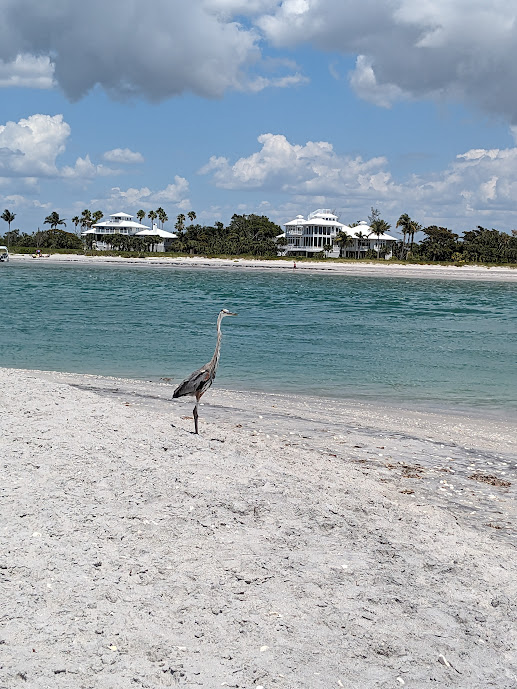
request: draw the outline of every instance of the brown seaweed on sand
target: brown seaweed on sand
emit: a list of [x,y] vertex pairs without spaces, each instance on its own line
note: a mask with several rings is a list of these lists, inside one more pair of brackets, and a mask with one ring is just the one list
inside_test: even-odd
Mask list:
[[492,475],[485,475],[480,473],[476,473],[469,476],[468,478],[479,482],[486,483],[490,485],[501,487],[509,487],[512,482],[504,480]]

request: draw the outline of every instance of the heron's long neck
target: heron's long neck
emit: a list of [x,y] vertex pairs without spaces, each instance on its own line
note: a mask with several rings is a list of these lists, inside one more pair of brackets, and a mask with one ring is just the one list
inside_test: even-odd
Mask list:
[[218,365],[220,354],[220,349],[222,334],[221,327],[221,323],[223,316],[220,314],[217,321],[217,341],[213,357],[212,356],[211,364],[213,368],[216,368]]

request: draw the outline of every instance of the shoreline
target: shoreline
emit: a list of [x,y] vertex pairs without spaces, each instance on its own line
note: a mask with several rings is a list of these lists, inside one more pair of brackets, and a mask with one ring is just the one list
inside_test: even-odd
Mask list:
[[382,407],[211,388],[200,407],[200,435],[193,435],[192,399],[171,400],[173,386],[162,383],[2,368],[0,372],[0,447],[4,460],[1,576],[8,580],[4,595],[0,684],[14,685],[22,675],[29,685],[104,689],[125,685],[158,686],[168,682],[207,686],[320,689],[338,686],[372,689],[401,685],[511,689],[515,683],[517,664],[513,651],[517,569],[515,550],[517,539],[517,436],[514,425],[415,412],[402,418]]
[[23,262],[50,264],[61,264],[127,266],[182,267],[224,269],[230,268],[264,270],[287,270],[298,273],[302,272],[307,273],[376,277],[421,278],[517,282],[517,269],[501,266],[488,267],[480,266],[468,266],[416,265],[365,263],[296,262],[297,268],[293,269],[294,260],[240,259],[227,259],[195,257],[163,257],[129,258],[105,256],[89,256],[69,254],[52,254],[47,258],[33,259],[30,254],[12,254],[11,259],[14,263]]
[[[472,457],[498,465],[503,472],[509,467],[516,480],[512,492],[517,500],[517,418],[496,418],[491,414],[471,414],[461,411],[414,408],[368,401],[336,399],[303,395],[227,389],[216,386],[211,388],[200,403],[200,435],[232,433],[234,428],[244,429],[240,433],[259,437],[262,441],[273,438],[291,440],[293,435],[302,440],[305,448],[319,454],[324,446],[326,452],[334,444],[334,449],[356,442],[362,443],[373,437],[396,438],[408,440],[413,448],[403,461],[414,461],[419,452],[430,453],[429,464],[456,451],[463,455],[462,463],[456,458],[455,471],[462,465],[465,472]],[[172,419],[172,427],[182,429],[195,438],[191,430],[193,398],[172,399],[175,383],[86,374],[24,369],[0,368],[0,376],[27,378],[45,385],[58,385],[86,394],[92,394],[99,400],[112,401],[117,405],[133,407],[144,413]],[[517,509],[514,532],[517,537]]]
[[[456,423],[467,423],[472,424],[471,432],[476,435],[475,426],[478,422],[489,424],[494,428],[509,425],[515,428],[515,433],[507,438],[513,446],[513,437],[517,438],[517,414],[516,410],[501,406],[459,406],[454,403],[429,403],[424,400],[404,400],[397,398],[361,397],[336,397],[308,392],[288,392],[267,389],[230,387],[218,381],[216,386],[210,389],[210,396],[236,396],[243,406],[249,397],[253,405],[267,405],[267,400],[272,400],[280,407],[284,402],[289,406],[296,405],[305,410],[313,405],[323,408],[334,408],[343,413],[352,414],[356,422],[364,412],[377,414],[391,419],[427,417],[435,419],[454,419]],[[139,376],[135,377],[112,375],[105,373],[64,371],[40,369],[15,368],[10,365],[3,368],[37,375],[49,380],[53,379],[67,384],[82,385],[100,390],[121,389],[148,389],[152,391],[152,396],[157,397],[157,393],[165,399],[181,381],[158,377]],[[517,439],[514,447],[517,455]]]

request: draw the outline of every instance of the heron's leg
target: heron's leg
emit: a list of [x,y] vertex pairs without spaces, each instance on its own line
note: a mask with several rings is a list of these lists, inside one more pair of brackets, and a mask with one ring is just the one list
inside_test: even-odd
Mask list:
[[198,434],[198,405],[199,401],[197,398],[196,403],[193,412],[194,417],[195,429],[195,434]]

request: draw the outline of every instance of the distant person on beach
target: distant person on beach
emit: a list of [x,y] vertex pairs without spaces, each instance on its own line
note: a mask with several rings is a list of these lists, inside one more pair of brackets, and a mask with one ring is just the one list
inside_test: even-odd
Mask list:
[[297,267],[296,262],[293,262],[293,269],[296,269]]

